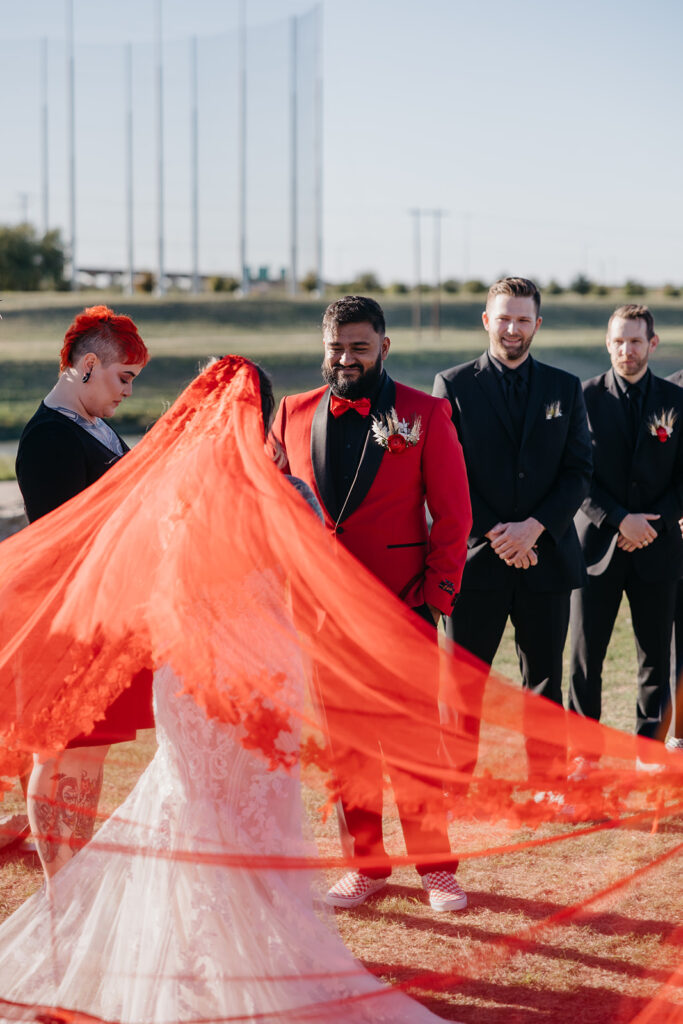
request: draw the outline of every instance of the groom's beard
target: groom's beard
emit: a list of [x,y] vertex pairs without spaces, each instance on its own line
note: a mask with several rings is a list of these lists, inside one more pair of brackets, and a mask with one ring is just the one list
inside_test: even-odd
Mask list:
[[353,400],[364,397],[372,397],[382,372],[382,357],[380,353],[375,364],[367,369],[354,379],[347,379],[339,366],[330,366],[328,361],[324,360],[321,367],[323,380],[335,395]]

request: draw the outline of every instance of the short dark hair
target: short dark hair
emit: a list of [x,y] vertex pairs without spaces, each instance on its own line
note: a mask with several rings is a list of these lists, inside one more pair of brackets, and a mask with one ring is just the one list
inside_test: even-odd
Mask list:
[[323,335],[329,331],[333,336],[342,325],[354,323],[370,323],[374,331],[383,338],[386,331],[385,317],[381,306],[373,299],[361,296],[347,295],[335,301],[328,306],[323,316],[322,325]]
[[623,305],[617,308],[610,317],[607,327],[608,332],[613,320],[618,318],[629,320],[637,320],[641,319],[645,322],[647,337],[650,341],[655,335],[653,314],[646,305],[633,303]]
[[518,297],[529,297],[533,299],[536,309],[536,316],[539,316],[541,304],[541,295],[537,286],[531,280],[520,277],[507,277],[497,281],[491,285],[487,297],[487,306],[490,299],[497,295],[506,295]]

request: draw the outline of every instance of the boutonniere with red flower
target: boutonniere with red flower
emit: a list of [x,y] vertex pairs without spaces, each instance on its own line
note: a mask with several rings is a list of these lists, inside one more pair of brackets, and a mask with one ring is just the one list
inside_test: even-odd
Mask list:
[[377,417],[373,416],[372,427],[372,432],[376,442],[393,454],[401,453],[408,448],[417,444],[421,435],[421,416],[416,416],[411,426],[407,420],[399,420],[396,410],[392,407],[386,414]]
[[678,416],[673,408],[668,410],[663,410],[657,415],[653,414],[647,421],[648,430],[652,436],[656,438],[662,443],[668,441],[672,434],[674,426],[677,420]]

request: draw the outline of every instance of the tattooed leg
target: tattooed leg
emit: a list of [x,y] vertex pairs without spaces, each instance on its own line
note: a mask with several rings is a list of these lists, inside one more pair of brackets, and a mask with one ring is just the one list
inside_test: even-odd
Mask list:
[[103,762],[109,748],[104,746],[68,749],[58,757],[41,763],[34,756],[34,765],[28,785],[27,804],[29,819],[43,869],[48,880],[92,837],[103,776]]

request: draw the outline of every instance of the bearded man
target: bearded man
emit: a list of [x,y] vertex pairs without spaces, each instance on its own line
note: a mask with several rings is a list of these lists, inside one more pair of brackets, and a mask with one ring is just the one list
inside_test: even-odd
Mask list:
[[[432,394],[448,399],[465,458],[473,510],[473,523],[459,600],[446,627],[449,637],[490,666],[499,646],[508,617],[512,620],[524,688],[562,705],[562,655],[569,623],[570,592],[585,581],[585,569],[573,517],[588,492],[592,461],[585,407],[579,380],[571,374],[533,359],[529,348],[541,325],[540,294],[533,281],[513,277],[496,281],[489,290],[482,321],[489,338],[489,350],[475,360],[437,374]],[[527,740],[530,773],[544,779],[550,773],[564,775],[563,752],[536,739]],[[478,735],[478,715],[463,724],[471,734]]]
[[[632,303],[617,308],[609,319],[605,341],[612,368],[583,384],[595,460],[595,471],[589,494],[575,517],[588,571],[586,585],[572,596],[571,708],[582,715],[599,720],[601,712],[602,667],[623,593],[628,597],[638,659],[635,732],[644,738],[664,740],[670,700],[670,649],[678,580],[683,574],[683,540],[678,523],[683,514],[683,391],[675,384],[654,375],[647,364],[659,341],[649,307]],[[652,744],[645,744],[638,759],[639,768],[657,767],[657,753]]]
[[[471,520],[471,510],[462,451],[445,402],[393,381],[383,368],[390,346],[382,308],[371,298],[347,295],[328,306],[322,322],[324,353],[322,371],[325,387],[283,399],[272,432],[287,456],[287,471],[307,482],[321,503],[326,527],[334,538],[419,615],[435,638],[437,618],[450,615],[459,590]],[[328,893],[326,902],[339,907],[356,907],[385,885],[391,869],[383,846],[381,748],[388,757],[395,739],[379,719],[376,725],[376,754],[364,757],[357,751],[333,750],[339,766],[340,822],[345,852],[356,859],[359,869],[348,872]],[[413,856],[433,910],[459,910],[467,905],[467,897],[453,877],[458,862],[450,855],[445,808],[432,798],[428,821],[415,804],[414,796],[403,799],[400,778],[391,776],[409,857]],[[325,707],[331,735],[348,734],[348,722],[330,720],[345,711]],[[433,716],[438,725],[438,679],[415,680],[423,695],[433,687]],[[345,778],[343,765],[352,763],[354,778]],[[425,514],[425,501],[433,518],[430,531]],[[359,804],[359,775],[363,797]]]

